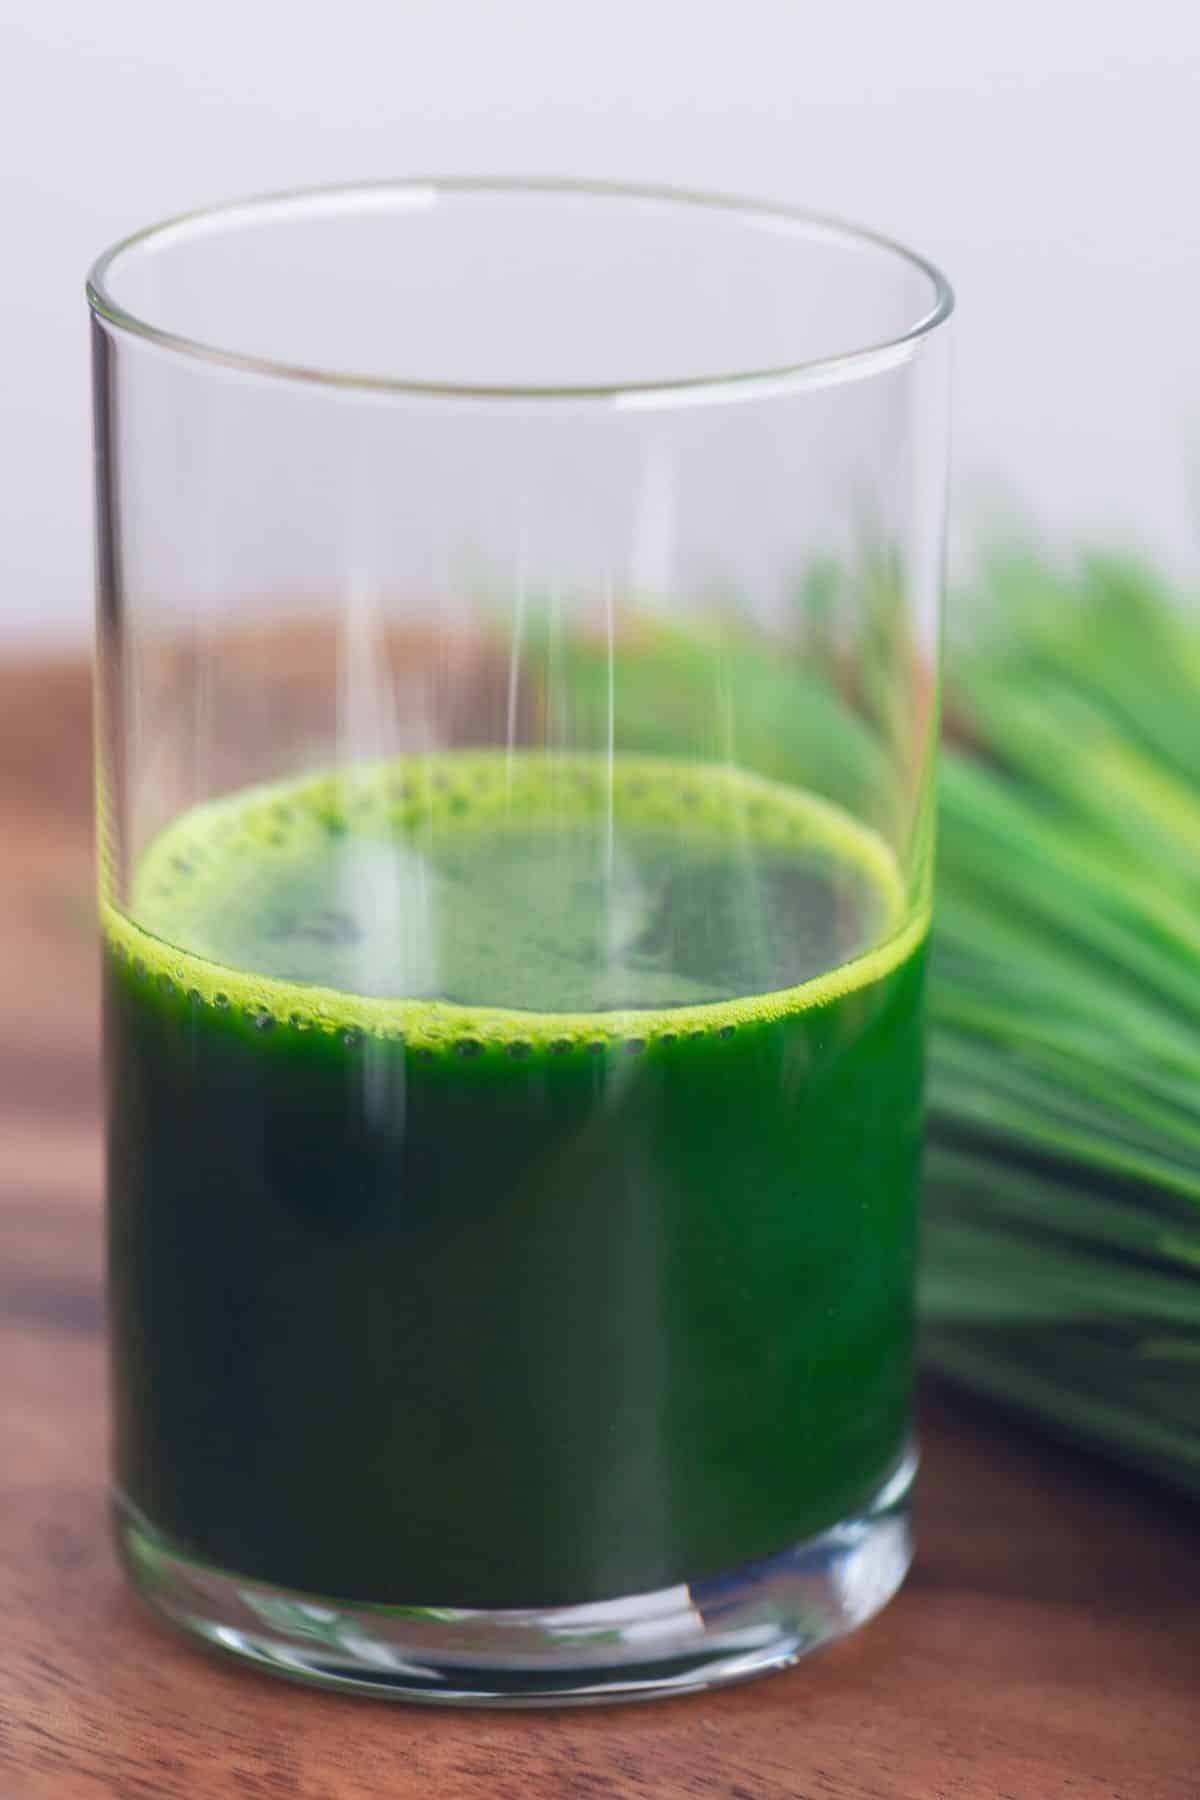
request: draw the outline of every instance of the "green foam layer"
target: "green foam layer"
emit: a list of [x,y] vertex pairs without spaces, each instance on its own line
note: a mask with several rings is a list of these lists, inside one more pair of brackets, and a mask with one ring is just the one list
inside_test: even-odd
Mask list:
[[[823,1005],[882,978],[910,953],[928,928],[925,916],[907,918],[902,881],[894,857],[880,837],[819,797],[733,768],[661,759],[473,751],[407,756],[238,792],[185,813],[155,840],[137,866],[131,898],[132,919],[101,892],[102,919],[113,952],[169,997],[242,1013],[260,1026],[405,1041],[416,1053],[611,1049],[723,1032]],[[185,948],[195,920],[220,904],[244,871],[279,853],[303,853],[358,834],[419,844],[475,829],[583,827],[611,819],[620,825],[657,828],[711,842],[734,835],[776,850],[818,851],[855,870],[878,901],[879,924],[869,949],[797,985],[734,999],[665,1007],[543,1012],[433,1000],[373,997],[241,969]]]

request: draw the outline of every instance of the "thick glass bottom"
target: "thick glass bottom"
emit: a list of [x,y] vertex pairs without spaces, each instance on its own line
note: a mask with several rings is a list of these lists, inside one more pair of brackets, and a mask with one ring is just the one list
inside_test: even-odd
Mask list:
[[917,1459],[911,1453],[865,1509],[822,1533],[764,1560],[698,1582],[597,1604],[525,1610],[483,1611],[450,1606],[375,1607],[271,1587],[200,1562],[168,1541],[119,1494],[115,1499],[116,1539],[132,1584],[154,1611],[206,1645],[285,1677],[344,1691],[426,1703],[509,1706],[599,1703],[697,1691],[781,1668],[858,1627],[879,1611],[898,1589],[911,1563],[910,1496]]

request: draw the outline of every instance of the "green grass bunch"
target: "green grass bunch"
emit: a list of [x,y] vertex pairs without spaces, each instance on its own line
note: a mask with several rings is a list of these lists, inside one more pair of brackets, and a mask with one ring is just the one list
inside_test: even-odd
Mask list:
[[940,789],[937,897],[932,983],[923,1305],[927,1356],[940,1368],[1070,1436],[1200,1494],[1200,619],[1141,566],[1094,559],[1067,576],[1028,555],[990,563],[978,593],[958,603],[973,626],[970,648],[952,655]]

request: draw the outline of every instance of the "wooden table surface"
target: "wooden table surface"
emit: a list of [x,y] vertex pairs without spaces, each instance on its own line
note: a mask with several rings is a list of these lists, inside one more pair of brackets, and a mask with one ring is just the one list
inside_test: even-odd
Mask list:
[[872,1627],[792,1671],[715,1695],[601,1710],[536,1713],[446,1712],[326,1696],[210,1661],[152,1622],[124,1589],[105,1535],[106,1448],[94,943],[91,916],[89,729],[86,681],[78,665],[0,668],[0,1800],[159,1800],[159,1796],[385,1800],[431,1795],[456,1800],[713,1796],[752,1800],[1187,1800],[1200,1795],[1200,1514],[1084,1457],[1057,1449],[941,1389],[925,1394],[919,1562],[903,1594]]

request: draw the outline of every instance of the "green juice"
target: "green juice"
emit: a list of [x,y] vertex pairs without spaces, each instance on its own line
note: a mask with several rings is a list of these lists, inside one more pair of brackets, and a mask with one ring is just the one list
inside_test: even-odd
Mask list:
[[779,1551],[856,1512],[903,1460],[909,1419],[924,940],[883,842],[824,801],[735,770],[658,760],[477,752],[415,757],[237,794],[186,813],[152,845],[135,872],[128,913],[105,904],[110,1106],[110,1233],[118,1486],[131,1504],[185,1552],[243,1576],[344,1601],[495,1608],[578,1605],[697,1580]]

